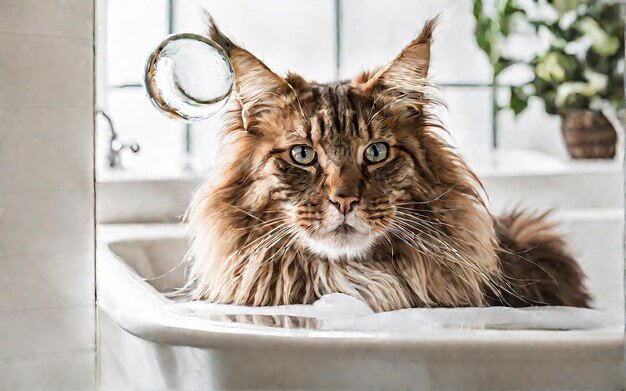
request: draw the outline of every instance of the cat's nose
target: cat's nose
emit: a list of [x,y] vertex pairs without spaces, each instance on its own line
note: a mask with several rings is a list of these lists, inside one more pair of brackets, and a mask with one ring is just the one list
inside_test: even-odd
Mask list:
[[354,207],[360,200],[360,197],[355,196],[333,195],[329,199],[331,203],[341,211],[344,215],[350,212]]

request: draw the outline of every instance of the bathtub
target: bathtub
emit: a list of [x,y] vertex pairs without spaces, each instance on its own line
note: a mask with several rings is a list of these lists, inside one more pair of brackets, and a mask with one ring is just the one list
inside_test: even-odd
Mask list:
[[501,330],[502,326],[477,328],[449,327],[444,328],[392,329],[333,327],[322,327],[312,319],[293,316],[245,315],[243,309],[223,307],[209,315],[191,311],[187,303],[173,302],[164,294],[184,281],[184,267],[177,267],[188,245],[181,226],[175,224],[101,225],[98,230],[97,287],[98,319],[98,381],[101,389],[121,390],[305,389],[375,389],[462,390],[485,389],[615,389],[623,387],[624,363],[622,311],[608,309],[595,311],[578,330]]

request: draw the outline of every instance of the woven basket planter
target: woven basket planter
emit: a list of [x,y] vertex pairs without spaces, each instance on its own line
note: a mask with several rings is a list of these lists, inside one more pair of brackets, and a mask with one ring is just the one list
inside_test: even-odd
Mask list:
[[573,159],[612,159],[615,155],[616,149],[617,135],[616,131],[605,115],[599,112],[587,110],[582,110],[578,111],[567,111],[560,114],[562,121],[561,126],[568,152]]

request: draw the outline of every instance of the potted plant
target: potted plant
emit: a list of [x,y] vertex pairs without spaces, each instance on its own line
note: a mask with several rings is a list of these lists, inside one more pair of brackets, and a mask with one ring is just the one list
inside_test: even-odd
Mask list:
[[[615,154],[617,138],[616,131],[604,114],[606,109],[621,110],[624,106],[624,25],[619,1],[613,0],[475,0],[473,12],[476,20],[476,39],[479,46],[488,56],[493,67],[494,87],[503,73],[512,66],[523,64],[532,76],[524,82],[509,86],[510,96],[507,106],[517,115],[527,107],[529,97],[535,96],[543,100],[546,112],[561,116],[562,130],[568,151],[573,158],[612,158]],[[526,41],[534,50],[524,50],[524,55],[520,56],[510,49],[512,37],[523,33]]]

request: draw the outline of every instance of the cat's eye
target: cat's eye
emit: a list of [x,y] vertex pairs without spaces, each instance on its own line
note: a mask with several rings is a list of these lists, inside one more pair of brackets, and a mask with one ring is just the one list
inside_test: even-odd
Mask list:
[[370,164],[376,164],[382,162],[387,159],[388,153],[389,148],[387,143],[379,142],[369,145],[364,152],[364,159],[365,163]]
[[290,154],[293,161],[298,164],[307,166],[312,164],[315,162],[316,154],[313,148],[309,146],[305,145],[296,145],[291,148]]

